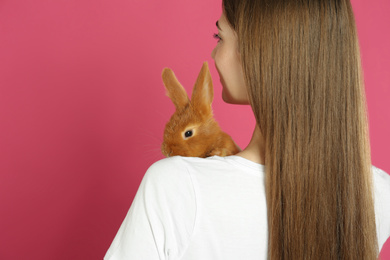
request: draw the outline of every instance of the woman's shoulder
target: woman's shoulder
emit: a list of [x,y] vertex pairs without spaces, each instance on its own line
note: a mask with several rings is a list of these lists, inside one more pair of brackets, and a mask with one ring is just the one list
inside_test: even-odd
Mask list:
[[208,174],[211,172],[215,173],[228,171],[231,170],[236,169],[235,165],[233,160],[228,160],[224,157],[217,156],[213,156],[204,158],[196,157],[173,156],[171,157],[163,158],[153,163],[147,170],[146,175],[150,177],[156,175],[158,175],[153,178],[183,178],[182,174],[183,175],[189,175],[199,173]]
[[151,164],[152,165],[148,168],[150,169],[164,167],[162,168],[171,167],[177,165],[181,163],[181,156],[171,156],[173,157],[168,157],[158,160]]
[[148,170],[149,174],[163,176],[167,178],[174,178],[179,179],[184,177],[181,175],[186,175],[191,178],[201,178],[205,181],[215,180],[217,178],[222,178],[224,179],[228,176],[240,178],[244,175],[253,175],[256,177],[264,177],[265,171],[265,166],[239,156],[228,156],[222,157],[217,155],[204,158],[196,157],[175,156],[162,159],[152,164]]
[[186,182],[190,177],[190,172],[199,171],[209,171],[212,169],[216,168],[215,165],[221,164],[222,160],[217,158],[209,157],[205,158],[195,157],[174,156],[165,158],[159,160],[150,165],[145,174],[144,179],[153,179],[153,181],[161,182],[162,183],[168,180],[174,180],[178,182],[181,180]]
[[161,178],[163,179],[168,178],[173,176],[171,175],[184,174],[182,173],[186,171],[186,168],[182,161],[181,156],[172,156],[174,157],[169,157],[161,159],[157,161],[156,161],[150,165],[145,174],[146,179],[147,178]]
[[176,155],[178,156],[174,156],[161,159],[153,163],[149,168],[151,170],[155,170],[155,169],[160,171],[163,169],[176,169],[177,167],[182,168],[195,165],[200,166],[205,166],[218,163],[224,162],[224,158],[223,157],[215,156],[205,158],[195,157],[190,157],[182,156]]
[[173,198],[177,198],[177,194],[187,194],[191,200],[194,196],[193,188],[193,184],[189,172],[187,168],[183,163],[181,158],[177,156],[174,156],[161,159],[153,163],[146,171],[143,178],[141,188],[151,193],[155,193],[165,197]]

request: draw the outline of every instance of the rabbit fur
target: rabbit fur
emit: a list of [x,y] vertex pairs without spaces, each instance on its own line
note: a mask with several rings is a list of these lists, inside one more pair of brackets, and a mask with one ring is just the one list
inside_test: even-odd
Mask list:
[[239,147],[227,133],[223,132],[218,124],[213,117],[212,105],[213,97],[213,87],[211,75],[209,70],[208,63],[204,62],[193,89],[191,100],[189,98],[185,90],[178,80],[173,72],[170,68],[164,68],[162,74],[163,83],[166,89],[166,94],[172,101],[176,108],[176,110],[167,123],[164,130],[163,141],[161,148],[162,154],[167,157],[175,156],[177,155],[191,157],[199,157],[204,158],[215,155],[222,156],[234,155],[241,151]]

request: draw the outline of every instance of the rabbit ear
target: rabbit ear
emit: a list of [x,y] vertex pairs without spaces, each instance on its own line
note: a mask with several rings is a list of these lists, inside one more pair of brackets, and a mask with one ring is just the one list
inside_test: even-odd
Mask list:
[[164,85],[166,89],[166,94],[172,101],[176,107],[176,109],[184,108],[190,101],[186,92],[182,85],[180,84],[172,70],[168,68],[164,68],[162,73],[162,77]]
[[204,62],[197,79],[192,92],[191,102],[195,110],[199,111],[205,115],[212,113],[211,105],[213,100],[213,87],[211,75],[209,70],[208,63]]

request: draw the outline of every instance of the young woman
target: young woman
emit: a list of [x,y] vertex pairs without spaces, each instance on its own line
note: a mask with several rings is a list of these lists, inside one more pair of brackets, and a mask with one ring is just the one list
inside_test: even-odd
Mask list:
[[257,122],[251,141],[243,151],[233,156],[201,158],[175,156],[155,162],[145,174],[131,208],[104,259],[246,259],[377,259],[382,246],[390,235],[390,176],[371,164],[366,105],[358,41],[353,12],[349,0],[224,0],[222,14],[217,22],[218,42],[212,54],[223,88],[222,100],[232,104],[250,104]]

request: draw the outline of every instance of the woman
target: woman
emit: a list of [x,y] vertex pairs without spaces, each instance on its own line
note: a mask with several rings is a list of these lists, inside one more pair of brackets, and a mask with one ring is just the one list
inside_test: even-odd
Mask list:
[[353,13],[349,0],[315,0],[297,1],[267,0],[224,0],[222,14],[217,23],[219,33],[214,35],[219,40],[212,54],[223,88],[223,101],[233,104],[250,104],[257,122],[252,138],[247,148],[234,156],[201,158],[175,156],[155,162],[145,174],[128,214],[104,259],[320,259],[377,259],[380,249],[390,234],[390,175],[371,165],[368,125],[359,47]]

